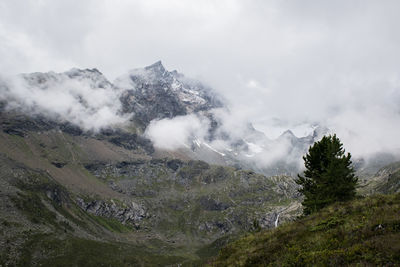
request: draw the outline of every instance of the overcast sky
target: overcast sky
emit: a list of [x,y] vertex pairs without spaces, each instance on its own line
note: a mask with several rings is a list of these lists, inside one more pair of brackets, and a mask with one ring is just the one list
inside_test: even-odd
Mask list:
[[224,96],[230,102],[235,118],[244,120],[250,118],[256,126],[273,136],[274,129],[293,127],[304,122],[321,122],[334,129],[356,149],[362,149],[367,145],[384,148],[393,147],[400,148],[400,108],[400,1],[357,1],[347,0],[339,1],[303,0],[299,1],[231,0],[196,0],[145,0],[141,1],[105,0],[82,1],[64,0],[1,0],[0,5],[0,73],[5,74],[39,71],[64,71],[73,67],[86,68],[96,67],[111,80],[130,69],[146,66],[160,59],[169,70],[174,69],[207,82]]

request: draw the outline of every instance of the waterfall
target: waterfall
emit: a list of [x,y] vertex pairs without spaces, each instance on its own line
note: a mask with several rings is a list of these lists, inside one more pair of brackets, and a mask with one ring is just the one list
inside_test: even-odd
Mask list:
[[278,214],[275,221],[275,227],[277,227],[278,226],[279,216],[281,214]]

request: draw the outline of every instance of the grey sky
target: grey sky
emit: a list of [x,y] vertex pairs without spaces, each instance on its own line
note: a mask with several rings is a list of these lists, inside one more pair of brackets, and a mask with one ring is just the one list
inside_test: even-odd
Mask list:
[[[73,1],[69,0],[1,0],[0,5],[0,73],[5,74],[51,70],[62,71],[75,67],[96,67],[111,80],[130,69],[148,65],[160,59],[168,69],[176,69],[190,76],[206,81],[230,101],[234,119],[250,119],[268,134],[273,132],[272,125],[276,129],[295,126],[304,122],[321,122],[332,128],[350,144],[351,149],[362,151],[368,144],[378,149],[400,148],[400,117],[399,113],[400,95],[400,15],[400,1],[350,1],[310,1],[204,0],[198,1],[156,0],[134,1],[112,0]],[[273,118],[281,119],[278,125]]]

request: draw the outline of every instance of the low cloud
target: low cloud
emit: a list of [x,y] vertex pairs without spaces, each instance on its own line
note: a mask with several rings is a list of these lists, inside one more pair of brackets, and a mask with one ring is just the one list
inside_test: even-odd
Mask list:
[[194,114],[184,116],[179,116],[171,119],[153,120],[147,128],[145,134],[149,138],[151,139],[155,147],[168,150],[173,150],[184,147],[190,148],[192,139],[204,140],[207,133],[209,127],[209,123],[208,119],[202,116],[198,116]]
[[184,116],[179,116],[171,119],[153,120],[147,128],[145,134],[153,142],[155,147],[159,149],[173,151],[177,149],[185,148],[189,150],[198,151],[200,158],[204,151],[209,151],[203,155],[208,155],[203,160],[209,160],[213,161],[213,154],[221,156],[228,162],[244,163],[248,167],[263,171],[267,169],[274,168],[277,163],[293,166],[296,170],[300,168],[303,153],[305,149],[294,147],[290,138],[282,137],[271,140],[261,132],[254,129],[249,122],[245,122],[235,117],[236,116],[224,108],[211,110],[212,115],[218,122],[218,128],[214,129],[213,134],[210,134],[210,120],[202,114],[191,114]]
[[119,100],[119,91],[109,87],[104,88],[97,86],[89,79],[73,79],[65,74],[49,73],[40,74],[42,73],[29,74],[35,81],[23,78],[23,76],[3,78],[3,86],[0,87],[1,94],[0,99],[7,102],[7,110],[17,109],[32,115],[45,115],[51,118],[69,122],[78,126],[85,130],[99,131],[99,129],[125,123],[129,118],[125,115],[120,114],[121,104]]
[[391,153],[397,156],[400,156],[400,129],[399,125],[400,119],[400,114],[382,103],[382,106],[371,106],[362,110],[350,109],[339,113],[327,122],[329,126],[342,140],[346,149],[357,157],[369,157],[379,153]]

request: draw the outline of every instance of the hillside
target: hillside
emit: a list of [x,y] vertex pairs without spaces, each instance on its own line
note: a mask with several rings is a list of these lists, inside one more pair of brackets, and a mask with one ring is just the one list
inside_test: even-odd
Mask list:
[[337,203],[324,209],[318,213],[300,219],[294,222],[285,224],[273,230],[254,233],[232,243],[220,251],[219,256],[209,264],[213,266],[344,266],[349,265],[374,266],[378,265],[393,266],[400,264],[400,193],[392,195],[377,195],[345,203]]
[[[2,112],[0,118],[1,123],[0,142],[0,233],[0,262],[5,265],[43,264],[49,266],[69,266],[70,260],[79,265],[111,264],[115,266],[126,265],[151,265],[193,262],[214,255],[225,241],[218,241],[253,229],[255,220],[260,227],[271,228],[278,214],[282,221],[291,220],[299,214],[300,208],[296,186],[291,177],[283,176],[268,177],[249,171],[208,164],[201,161],[151,157],[153,150],[151,143],[136,134],[134,130],[113,130],[96,133],[85,132],[67,123],[61,123],[41,117],[34,118],[13,112]],[[214,242],[223,242],[213,249],[208,249]]]

